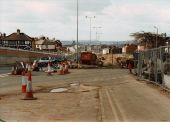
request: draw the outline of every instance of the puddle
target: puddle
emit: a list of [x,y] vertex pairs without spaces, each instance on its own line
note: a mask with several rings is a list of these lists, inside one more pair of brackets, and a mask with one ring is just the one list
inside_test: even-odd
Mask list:
[[57,89],[53,89],[49,92],[54,93],[61,93],[69,90],[65,88],[55,88]]
[[89,92],[89,91],[98,89],[100,87],[90,86],[85,85],[78,83],[73,83],[69,84],[70,86],[66,88],[65,87],[55,88],[51,90],[50,89],[50,93],[61,93],[65,92],[69,93],[78,92]]
[[71,87],[78,86],[80,84],[76,83],[74,83],[70,84]]

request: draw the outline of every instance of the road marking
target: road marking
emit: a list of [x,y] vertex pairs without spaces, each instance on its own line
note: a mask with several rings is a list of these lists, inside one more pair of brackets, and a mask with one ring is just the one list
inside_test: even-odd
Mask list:
[[123,113],[124,113],[121,108],[119,104],[119,102],[116,98],[113,92],[114,92],[113,89],[109,89],[108,92],[109,92],[115,107],[116,111],[117,112],[119,116],[119,120],[125,122],[126,122],[127,118],[126,117]]
[[113,102],[109,93],[107,89],[105,89],[105,90],[109,103],[110,104],[113,115],[115,118],[115,122],[120,122],[118,116],[118,115],[114,106]]
[[11,73],[7,73],[5,74],[0,74],[0,78],[6,77]]

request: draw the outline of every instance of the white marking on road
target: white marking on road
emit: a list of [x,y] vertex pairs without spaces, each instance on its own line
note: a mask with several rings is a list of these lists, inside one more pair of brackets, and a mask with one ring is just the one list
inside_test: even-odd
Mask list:
[[[113,101],[116,105],[118,110],[120,113],[119,113],[122,117],[123,121],[126,122],[127,119],[126,116],[125,116],[123,111],[121,110],[123,110],[120,106],[118,101],[115,96],[114,93],[113,89],[110,89],[108,90]],[[111,92],[112,92],[112,93],[111,94]]]
[[7,73],[5,74],[0,74],[0,78],[6,77],[11,73]]
[[112,112],[115,118],[115,122],[120,122],[118,116],[118,115],[113,104],[113,100],[112,102],[111,97],[107,89],[105,89],[106,94],[110,105],[111,107]]
[[127,75],[122,75],[124,76],[113,77],[112,80],[118,79],[130,77]]

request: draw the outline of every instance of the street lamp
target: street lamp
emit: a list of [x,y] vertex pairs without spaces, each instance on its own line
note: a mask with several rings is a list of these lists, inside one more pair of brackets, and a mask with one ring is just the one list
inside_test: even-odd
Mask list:
[[90,39],[90,46],[91,44],[91,19],[94,19],[96,17],[94,16],[90,17],[92,16],[86,16],[86,18],[90,20],[90,35],[89,33]]
[[156,30],[156,42],[155,47],[157,48],[158,35],[158,27],[154,26],[154,27]]
[[78,38],[79,40],[78,36],[79,32],[78,34],[79,27],[78,26],[79,22],[78,24],[79,20],[79,17],[78,19],[79,15],[79,4],[78,0],[77,1],[77,64],[78,62]]
[[98,29],[103,28],[99,26],[98,27],[94,27],[92,28],[96,29],[96,42],[98,40],[97,37],[98,34],[102,34],[100,33],[98,33]]
[[[155,68],[155,81],[156,83],[158,78],[157,73],[158,75],[157,66],[157,48],[155,53],[156,53]],[[158,27],[154,26],[154,27],[156,30],[156,49],[157,47],[157,42],[158,38],[157,40],[158,36]]]

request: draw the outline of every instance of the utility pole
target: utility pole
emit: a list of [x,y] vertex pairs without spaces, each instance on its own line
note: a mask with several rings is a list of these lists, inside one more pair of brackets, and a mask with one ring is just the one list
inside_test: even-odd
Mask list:
[[154,27],[156,30],[156,37],[155,48],[157,48],[158,36],[158,27],[154,26]]
[[156,83],[158,78],[157,74],[158,76],[157,65],[157,57],[158,59],[157,54],[158,56],[157,51],[158,51],[157,48],[158,34],[158,27],[154,26],[154,27],[156,30],[156,40],[155,49],[156,47],[155,54],[155,67],[154,65],[155,69],[155,72],[154,70],[155,74],[155,81]]
[[77,63],[79,63],[78,58],[78,40],[79,40],[78,35],[79,33],[78,34],[79,29],[78,24],[79,26],[79,17],[78,19],[79,15],[79,1],[77,0]]
[[96,29],[96,41],[98,41],[97,35],[99,34],[103,34],[102,33],[98,33],[98,29],[101,29],[103,27],[99,26],[98,27],[94,27],[92,28]]
[[90,17],[92,16],[86,16],[86,18],[90,20],[90,31],[89,35],[90,47],[91,45],[91,20],[95,18],[95,16]]

